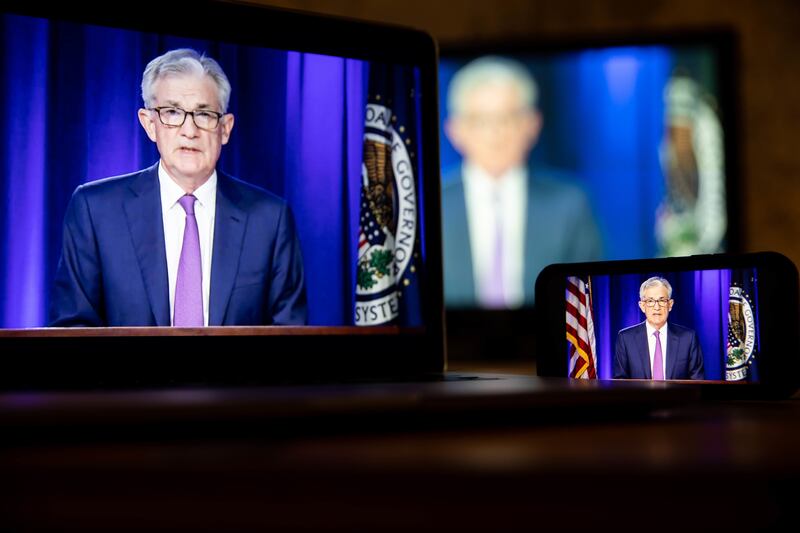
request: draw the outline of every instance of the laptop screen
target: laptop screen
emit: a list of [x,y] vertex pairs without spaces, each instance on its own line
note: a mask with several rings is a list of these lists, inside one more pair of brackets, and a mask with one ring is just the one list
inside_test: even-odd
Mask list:
[[[2,174],[0,232],[2,296],[0,327],[13,329],[55,326],[123,327],[176,325],[185,232],[189,217],[180,209],[172,232],[177,197],[194,171],[207,165],[216,180],[216,195],[204,196],[201,178],[194,205],[200,252],[203,324],[211,326],[318,326],[357,335],[362,326],[383,327],[382,333],[434,340],[436,367],[443,361],[438,204],[438,154],[435,53],[433,41],[422,32],[270,9],[204,2],[183,13],[178,7],[139,8],[123,15],[17,8],[0,16],[4,52],[0,61],[0,95],[6,112],[0,117]],[[228,105],[207,102],[177,82],[177,93],[143,96],[143,72],[155,60],[186,48],[215,61],[230,85]],[[152,85],[157,90],[188,77],[166,73]],[[211,95],[222,92],[215,77]]]
[[[2,64],[4,109],[2,131],[6,132],[3,153],[3,292],[2,326],[16,328],[48,325],[53,283],[62,249],[64,219],[72,192],[82,184],[147,169],[163,158],[138,119],[137,111],[145,106],[141,94],[142,74],[149,61],[171,50],[189,48],[216,60],[231,82],[229,112],[236,119],[227,144],[222,147],[216,170],[266,190],[286,202],[295,221],[307,297],[307,324],[334,326],[396,324],[422,326],[420,292],[426,282],[425,216],[422,206],[426,151],[421,126],[422,72],[413,61],[401,64],[359,57],[247,44],[203,35],[202,26],[191,28],[197,36],[174,35],[167,30],[173,21],[165,15],[159,24],[167,31],[155,32],[6,13],[1,17],[6,50]],[[108,315],[95,325],[154,325],[116,322]],[[245,228],[268,233],[270,228]],[[112,297],[107,286],[99,293]]]

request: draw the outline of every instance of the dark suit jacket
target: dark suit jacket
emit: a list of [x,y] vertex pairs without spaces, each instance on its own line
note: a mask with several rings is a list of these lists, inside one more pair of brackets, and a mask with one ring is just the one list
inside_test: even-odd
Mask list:
[[[667,323],[667,349],[665,365],[666,371],[665,375],[666,379],[704,379],[704,370],[702,350],[697,336],[694,330],[672,323]],[[652,379],[647,333],[645,321],[637,325],[621,330],[618,334],[616,343],[614,365],[614,378]]]
[[[585,194],[577,187],[562,181],[538,176],[528,181],[527,213],[524,242],[524,278],[525,304],[533,303],[535,281],[542,269],[552,263],[600,260],[602,251],[600,236]],[[457,307],[473,307],[477,305],[467,213],[463,182],[460,172],[449,178],[442,193],[444,291],[447,305]]]
[[[88,183],[77,188],[68,206],[64,222],[63,246],[50,303],[49,321],[51,326],[170,326],[168,279],[157,164],[143,171]],[[284,201],[263,190],[218,172],[214,237],[209,302],[209,325],[305,324],[306,303],[301,255],[291,212]]]

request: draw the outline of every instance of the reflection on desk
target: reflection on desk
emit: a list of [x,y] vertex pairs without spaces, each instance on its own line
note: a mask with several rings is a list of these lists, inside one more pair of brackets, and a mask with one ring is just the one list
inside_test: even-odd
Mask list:
[[121,436],[100,431],[83,438],[26,439],[19,435],[0,446],[0,520],[7,528],[67,528],[85,530],[143,530],[155,528],[220,531],[241,528],[270,527],[281,530],[416,530],[420,529],[507,530],[607,528],[617,530],[682,528],[792,528],[800,469],[800,401],[796,398],[787,401],[710,403],[672,407],[637,416],[577,419],[499,425],[480,417],[455,425],[399,424],[393,428],[368,426],[272,433],[268,427],[227,428],[217,420],[212,431],[184,436],[164,433],[144,424],[139,434]]

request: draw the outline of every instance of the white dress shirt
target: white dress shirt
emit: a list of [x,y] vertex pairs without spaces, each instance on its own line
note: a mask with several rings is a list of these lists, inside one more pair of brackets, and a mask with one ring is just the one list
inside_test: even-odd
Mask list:
[[[174,304],[177,275],[187,214],[177,201],[186,193],[167,173],[160,162],[158,172],[168,274],[170,313],[170,324],[174,319]],[[197,221],[201,254],[204,325],[208,326],[211,264],[215,214],[217,175],[215,170],[208,180],[193,193],[197,200],[194,205],[195,216]]]
[[472,261],[477,300],[482,303],[486,302],[485,281],[492,267],[498,219],[502,225],[501,231],[503,243],[503,289],[506,306],[512,308],[523,305],[525,293],[523,283],[526,214],[527,204],[527,171],[521,167],[514,168],[499,177],[494,177],[474,165],[465,164],[462,168]]
[[659,330],[656,330],[649,322],[645,321],[648,339],[648,343],[650,360],[651,376],[653,376],[653,366],[655,353],[656,343],[654,332],[658,331],[662,350],[662,370],[664,379],[667,379],[666,367],[667,347],[667,336],[668,326],[666,322]]

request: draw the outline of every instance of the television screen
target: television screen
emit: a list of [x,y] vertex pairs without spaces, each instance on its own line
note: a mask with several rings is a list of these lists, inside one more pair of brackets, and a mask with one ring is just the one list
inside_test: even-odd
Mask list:
[[733,149],[736,87],[734,81],[732,36],[722,30],[679,35],[537,42],[442,49],[440,67],[441,146],[445,301],[456,329],[471,319],[459,311],[523,309],[532,306],[535,280],[545,266],[552,263],[675,256],[734,251],[738,246]]

